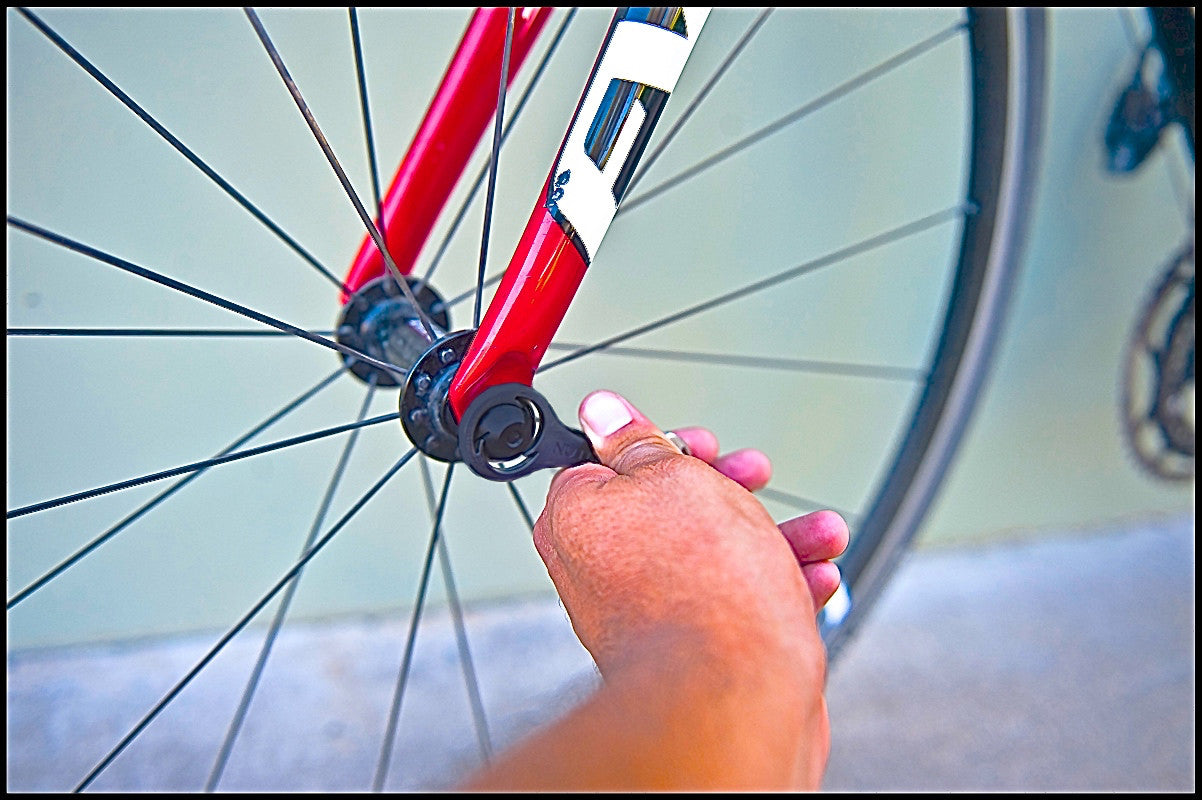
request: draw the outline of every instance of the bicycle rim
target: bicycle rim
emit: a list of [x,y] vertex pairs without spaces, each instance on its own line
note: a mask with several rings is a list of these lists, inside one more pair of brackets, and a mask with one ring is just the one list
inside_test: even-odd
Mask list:
[[[852,547],[841,563],[850,596],[849,613],[827,614],[825,637],[834,654],[862,619],[918,528],[956,447],[988,367],[1022,238],[1034,166],[1042,84],[1042,15],[981,11],[968,26],[956,14],[894,15],[884,24],[867,14],[836,12],[808,17],[778,10],[757,30],[757,12],[715,12],[656,138],[689,115],[671,146],[644,163],[536,384],[566,420],[585,391],[603,386],[619,390],[665,426],[710,424],[728,447],[759,446],[777,463],[777,476],[761,499],[778,519],[827,506],[843,512],[852,526]],[[207,100],[157,117],[302,245],[272,234],[29,24],[9,10],[9,509],[172,466],[395,411],[395,394],[344,375],[327,384],[341,356],[293,339],[137,336],[129,331],[261,329],[30,233],[35,225],[309,329],[329,328],[336,312],[337,282],[363,232],[240,14],[38,14],[153,116],[172,107],[171,77]],[[408,447],[395,422],[364,429],[356,452],[329,478],[347,435],[214,468],[9,609],[10,651],[89,641],[122,641],[185,631],[224,631],[331,532],[372,486],[391,501],[370,500],[305,568],[292,618],[385,613],[407,620],[422,604],[457,605],[431,566],[450,560],[465,603],[550,589],[509,492],[458,469],[442,494],[439,466],[427,485],[413,461],[388,474]],[[489,273],[494,275],[525,219],[592,60],[569,65],[570,52],[596,47],[609,15],[580,13],[515,130],[542,168],[513,169],[501,149],[498,196],[518,199],[496,208]],[[366,199],[370,196],[346,23],[311,14],[262,13],[302,91],[333,69],[347,79],[342,92],[312,94],[309,101]],[[381,164],[396,164],[445,60],[383,78],[396,52],[451,52],[466,15],[447,11],[375,39],[368,24],[398,17],[364,12],[363,46],[394,54],[369,64],[377,122],[390,104],[399,121],[377,125]],[[157,482],[9,521],[9,599],[166,487]],[[464,179],[417,268],[420,275],[441,258],[433,283],[450,301],[474,281],[481,212]],[[88,787],[203,789],[226,734],[216,723],[202,753],[173,753],[171,775],[155,769],[157,748],[132,741]],[[24,788],[71,789],[138,720],[141,713],[113,719],[104,742],[48,741],[40,759],[62,763],[61,782]],[[209,704],[233,715],[245,678],[233,689],[182,688],[183,711],[151,723],[199,727]],[[275,770],[279,783],[264,787],[235,744],[222,788],[367,788],[373,775],[349,787]],[[120,336],[15,337],[13,329],[122,328]],[[376,694],[379,740],[390,736],[393,674]],[[834,156],[851,125],[879,128],[860,152]],[[395,755],[385,786],[415,788],[412,767]],[[548,475],[519,481],[517,490],[535,512]],[[927,172],[938,173],[939,197],[904,197]],[[952,121],[925,135],[911,130],[947,103]],[[460,203],[469,209],[461,232],[436,256]],[[850,66],[836,65],[823,40],[850,43]],[[240,77],[231,82],[198,68],[225,59]],[[433,547],[429,510],[442,507],[443,549]],[[902,114],[902,123],[876,124],[868,114],[880,105]],[[778,74],[805,46],[819,53],[794,73]],[[806,39],[812,18],[832,22],[836,33]],[[873,43],[868,32],[893,27],[909,38]],[[166,187],[144,206],[132,202],[153,180]],[[754,33],[727,73],[720,66],[749,30]],[[639,328],[704,304],[713,305],[641,333]],[[266,434],[256,425],[287,410],[289,417]],[[10,789],[21,780],[10,740]],[[711,97],[689,106],[716,73]],[[930,79],[930,96],[905,94]],[[169,687],[148,688],[147,708]],[[649,275],[649,261],[678,268]],[[240,638],[268,625],[257,616]],[[591,346],[589,357],[553,362]]]
[[[929,382],[909,430],[883,480],[859,538],[851,544],[841,566],[847,584],[854,588],[853,602],[863,608],[872,604],[918,529],[951,462],[985,380],[1001,331],[1028,223],[1040,144],[1043,102],[1045,33],[1043,12],[1031,11],[1015,16],[1010,26],[1004,17],[990,13],[974,29],[974,79],[973,138],[968,197],[979,199],[983,213],[974,218],[962,241],[956,278]],[[852,614],[826,632],[827,645],[834,653],[854,631],[858,615]],[[1002,125],[997,117],[998,108],[1007,108]]]

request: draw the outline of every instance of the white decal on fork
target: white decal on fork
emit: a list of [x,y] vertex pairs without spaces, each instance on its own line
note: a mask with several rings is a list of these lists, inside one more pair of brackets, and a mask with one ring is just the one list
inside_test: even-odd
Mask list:
[[710,12],[710,8],[683,8],[684,33],[649,22],[627,19],[618,21],[587,87],[584,98],[566,138],[554,171],[554,178],[547,199],[547,208],[562,222],[570,226],[586,262],[591,262],[617,211],[618,196],[615,185],[623,171],[629,174],[627,162],[648,116],[643,100],[636,96],[617,123],[619,127],[615,140],[599,163],[589,153],[590,137],[601,124],[601,117],[615,112],[606,101],[612,94],[611,84],[622,82],[671,94],[702,27]]

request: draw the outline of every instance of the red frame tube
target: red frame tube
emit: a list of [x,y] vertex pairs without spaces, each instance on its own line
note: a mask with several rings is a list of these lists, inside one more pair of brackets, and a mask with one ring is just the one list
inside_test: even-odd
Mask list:
[[[514,382],[528,386],[587,270],[590,249],[598,244],[615,212],[614,183],[635,146],[633,137],[602,143],[609,148],[624,147],[611,175],[587,148],[589,139],[580,124],[590,125],[614,80],[639,83],[645,69],[648,85],[670,94],[709,9],[695,10],[666,25],[664,19],[645,25],[638,12],[616,15],[577,111],[561,150],[498,289],[447,392],[454,417],[461,418],[473,400],[488,387]],[[481,9],[473,16],[425,120],[390,189],[384,211],[386,242],[400,269],[407,274],[494,111],[508,10]],[[515,27],[511,63],[520,64],[551,12],[547,9],[526,10]],[[384,272],[383,264],[370,239],[363,244],[347,282],[351,290]],[[640,102],[633,136],[648,136],[655,119]],[[617,32],[623,32],[618,46],[610,49]],[[563,191],[570,179],[573,187],[566,197]],[[554,177],[557,191],[548,194]],[[643,59],[651,51],[657,57]]]
[[585,274],[587,264],[561,226],[540,202],[534,209],[500,285],[481,322],[479,330],[449,388],[449,401],[456,418],[461,418],[473,399],[489,387],[506,383],[532,384],[533,376]]
[[[388,249],[402,274],[409,274],[437,219],[495,113],[508,14],[508,8],[477,8],[409,149],[382,201],[381,227]],[[511,83],[552,12],[550,8],[518,8],[515,17],[508,79]],[[365,236],[344,283],[351,292],[385,273],[385,264],[372,239]],[[349,300],[345,290],[340,302]]]

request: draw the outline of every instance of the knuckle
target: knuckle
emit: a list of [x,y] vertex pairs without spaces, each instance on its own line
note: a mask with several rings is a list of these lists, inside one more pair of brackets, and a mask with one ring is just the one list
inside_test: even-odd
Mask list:
[[645,470],[650,468],[663,469],[658,466],[661,462],[674,462],[686,458],[658,432],[647,432],[623,443],[612,459],[612,465],[615,470],[624,474]]

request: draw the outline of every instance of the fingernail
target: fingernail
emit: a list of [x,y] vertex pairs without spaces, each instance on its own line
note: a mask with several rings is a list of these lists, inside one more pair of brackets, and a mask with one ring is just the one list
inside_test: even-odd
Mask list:
[[619,396],[606,392],[596,392],[586,398],[580,411],[581,423],[591,438],[603,438],[612,434],[631,422],[633,418],[631,410]]

